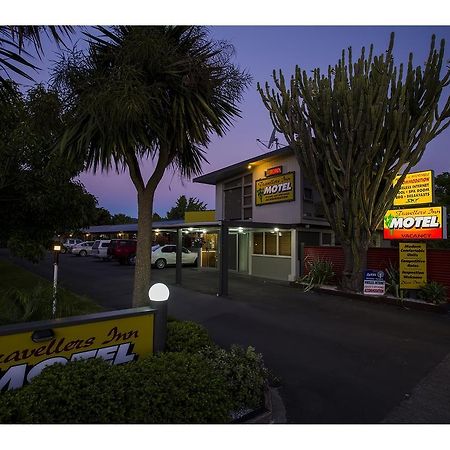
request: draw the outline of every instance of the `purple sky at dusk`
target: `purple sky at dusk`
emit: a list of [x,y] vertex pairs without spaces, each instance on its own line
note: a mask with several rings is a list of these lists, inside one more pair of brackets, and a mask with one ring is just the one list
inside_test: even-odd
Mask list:
[[[222,139],[213,138],[205,154],[209,162],[202,169],[206,173],[268,151],[256,139],[267,142],[273,128],[267,111],[264,107],[256,90],[256,82],[270,81],[273,69],[281,69],[288,80],[297,65],[310,72],[315,66],[325,70],[329,64],[335,65],[343,49],[352,46],[355,60],[362,46],[374,45],[374,55],[386,51],[391,30],[396,32],[396,39],[394,51],[396,64],[407,62],[409,51],[414,52],[414,65],[423,65],[428,53],[431,35],[436,34],[438,43],[443,37],[447,42],[446,61],[450,60],[450,27],[408,26],[397,27],[389,26],[366,26],[362,27],[334,26],[218,26],[210,28],[212,38],[228,40],[236,49],[235,62],[253,76],[253,84],[245,93],[241,104],[242,116]],[[89,192],[98,198],[99,205],[115,213],[120,212],[137,217],[137,206],[135,190],[127,172],[118,176],[115,172],[108,174],[83,173],[80,178]],[[178,174],[169,169],[156,191],[154,210],[164,216],[180,195],[197,197],[208,204],[208,209],[214,209],[214,187],[195,184],[188,180],[181,180]],[[450,170],[449,148],[450,144],[450,128],[429,145],[417,169],[434,169],[436,174]],[[54,49],[49,48],[45,60],[41,63],[42,70],[36,78],[44,83],[48,77],[47,60],[55,60]],[[278,135],[281,145],[285,142],[282,136]]]

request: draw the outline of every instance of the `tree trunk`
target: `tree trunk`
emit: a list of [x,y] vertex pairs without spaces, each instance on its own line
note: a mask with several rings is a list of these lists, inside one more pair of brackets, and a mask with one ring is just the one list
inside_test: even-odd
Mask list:
[[152,215],[154,191],[148,188],[143,190],[138,191],[138,233],[136,259],[134,282],[133,299],[132,307],[144,306],[149,304],[148,292],[150,287],[151,273],[151,256],[152,234]]
[[347,241],[342,243],[342,245],[344,256],[344,269],[342,275],[342,289],[355,292],[362,292],[363,288],[363,275],[365,270],[367,270],[367,255],[369,240],[361,240]]

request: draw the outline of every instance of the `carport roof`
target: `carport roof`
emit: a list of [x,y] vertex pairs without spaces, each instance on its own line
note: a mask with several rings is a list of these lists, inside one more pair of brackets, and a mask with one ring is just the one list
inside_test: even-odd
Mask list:
[[293,153],[293,150],[288,146],[287,146],[280,149],[265,153],[257,156],[209,173],[193,179],[194,183],[200,183],[214,185],[223,180],[231,178],[240,174],[248,170],[247,165],[254,163],[262,163],[267,162],[278,157]]
[[[132,232],[137,232],[138,228],[137,222],[132,224],[107,225],[91,226],[80,230],[84,233],[109,233]],[[172,220],[168,221],[158,221],[153,222],[153,228],[161,228],[169,226],[170,227],[182,225],[184,224],[184,220]]]

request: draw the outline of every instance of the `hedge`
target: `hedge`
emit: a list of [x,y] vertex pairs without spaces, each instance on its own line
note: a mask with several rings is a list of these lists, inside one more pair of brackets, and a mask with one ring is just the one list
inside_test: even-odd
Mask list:
[[[18,390],[0,393],[0,423],[38,423],[42,424],[73,423],[144,423],[148,424],[217,423],[228,423],[242,411],[262,406],[264,388],[267,382],[267,370],[264,366],[262,356],[251,347],[244,349],[233,345],[229,351],[214,346],[205,329],[191,322],[184,323],[175,321],[169,323],[168,346],[172,350],[152,356],[121,366],[112,366],[101,359],[71,362],[64,365],[57,364],[44,369],[30,384]],[[186,337],[185,345],[182,337]]]

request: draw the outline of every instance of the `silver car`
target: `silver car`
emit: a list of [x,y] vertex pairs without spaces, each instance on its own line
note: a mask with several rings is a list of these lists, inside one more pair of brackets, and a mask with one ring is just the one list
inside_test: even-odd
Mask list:
[[74,245],[71,249],[71,253],[78,256],[86,256],[91,255],[93,246],[95,241],[87,241]]

